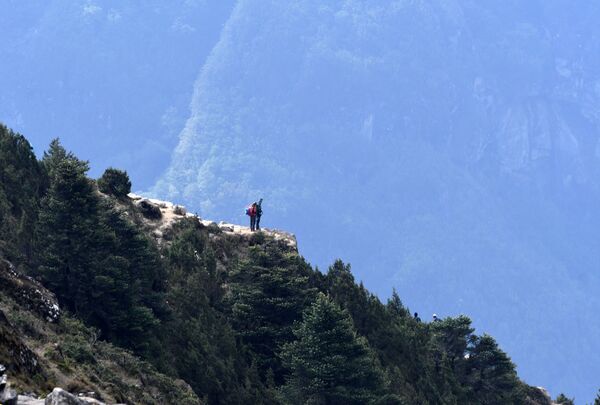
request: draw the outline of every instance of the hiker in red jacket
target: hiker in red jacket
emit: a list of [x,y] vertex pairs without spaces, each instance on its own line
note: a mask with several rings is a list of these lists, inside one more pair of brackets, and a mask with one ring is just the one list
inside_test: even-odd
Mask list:
[[249,206],[246,210],[246,216],[247,214],[250,218],[250,228],[252,232],[255,231],[256,224],[257,204],[255,201],[253,204]]

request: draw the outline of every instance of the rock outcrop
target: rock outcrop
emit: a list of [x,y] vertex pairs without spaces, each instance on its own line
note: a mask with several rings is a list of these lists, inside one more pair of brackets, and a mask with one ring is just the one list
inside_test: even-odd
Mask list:
[[2,391],[0,391],[0,404],[5,405],[109,405],[94,398],[83,395],[84,394],[76,395],[72,394],[61,388],[56,387],[46,398],[40,398],[30,395],[17,395],[15,390],[11,389],[10,396],[4,397]]
[[106,405],[105,403],[93,398],[82,395],[76,396],[60,388],[55,388],[46,398],[43,405],[91,405],[89,404],[98,405]]
[[6,369],[4,365],[0,364],[0,404],[7,405],[17,405],[17,394],[15,390],[14,390],[8,385],[7,376],[5,373]]
[[[248,238],[258,233],[252,232],[249,227],[223,222],[217,222],[200,218],[198,215],[188,212],[184,206],[178,205],[171,202],[156,199],[146,198],[136,194],[130,193],[129,197],[142,214],[145,227],[150,229],[152,235],[157,241],[160,246],[165,242],[165,236],[173,226],[177,222],[185,218],[191,218],[208,228],[226,235],[237,235]],[[295,235],[284,231],[275,229],[263,228],[259,232],[278,241],[283,241],[290,248],[297,251],[297,241]]]
[[32,278],[21,273],[9,262],[0,258],[0,292],[13,298],[24,306],[40,315],[49,322],[58,322],[60,315],[60,309],[55,295],[44,287],[38,282]]

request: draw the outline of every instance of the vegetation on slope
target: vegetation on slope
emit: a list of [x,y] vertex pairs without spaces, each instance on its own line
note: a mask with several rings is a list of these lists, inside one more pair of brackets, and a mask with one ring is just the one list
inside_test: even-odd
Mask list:
[[[544,396],[518,379],[514,365],[490,335],[476,336],[467,317],[448,318],[431,324],[416,321],[395,293],[385,304],[355,281],[349,266],[338,260],[324,274],[308,265],[292,246],[260,233],[249,236],[232,235],[202,224],[196,217],[181,217],[157,243],[147,225],[160,220],[160,213],[150,216],[123,195],[131,187],[126,173],[110,168],[98,184],[87,177],[88,166],[54,140],[41,161],[37,161],[26,139],[0,126],[0,255],[37,279],[55,293],[61,306],[70,314],[49,334],[62,341],[62,353],[50,348],[41,355],[52,369],[69,371],[73,366],[89,377],[79,383],[94,388],[103,373],[96,370],[121,347],[143,360],[126,357],[146,370],[154,370],[147,362],[169,376],[146,380],[146,385],[164,391],[160,378],[174,378],[186,381],[204,403],[216,404],[254,403],[271,404],[321,403],[334,404],[497,404],[548,403]],[[136,402],[116,381],[110,397],[120,400]],[[38,347],[51,339],[37,327],[29,344]],[[19,322],[9,302],[2,307],[24,328],[35,321]],[[28,381],[30,389],[46,390],[45,384]]]

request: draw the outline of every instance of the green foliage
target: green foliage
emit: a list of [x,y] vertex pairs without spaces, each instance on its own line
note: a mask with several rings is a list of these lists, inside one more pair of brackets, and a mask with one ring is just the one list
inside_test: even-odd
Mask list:
[[66,152],[56,139],[51,145],[42,162],[47,171],[49,185],[47,193],[42,199],[37,230],[38,260],[40,264],[38,272],[45,285],[55,292],[62,305],[92,325],[99,327],[105,338],[143,354],[148,355],[155,341],[153,334],[159,323],[158,317],[164,309],[162,294],[164,277],[158,253],[140,232],[116,211],[102,203],[94,189],[92,181],[86,177],[89,165]]
[[98,208],[98,200],[94,193],[92,184],[86,176],[88,164],[66,153],[57,141],[53,141],[50,151],[44,156],[43,164],[49,176],[49,188],[41,203],[37,233],[37,243],[40,265],[39,272],[44,282],[61,300],[70,309],[79,314],[80,308],[89,306],[89,288],[92,274],[88,270],[92,265],[96,247],[94,243],[95,233],[99,227]]
[[356,334],[351,318],[327,297],[321,294],[317,298],[315,303],[304,313],[303,320],[293,331],[297,340],[284,346],[282,353],[285,365],[292,371],[281,391],[285,403],[296,404],[312,403],[319,404],[365,404],[377,398],[383,392],[383,374],[366,340]]
[[599,389],[598,393],[594,401],[594,405],[600,405],[600,389]]
[[165,325],[166,333],[163,338],[166,350],[170,355],[165,362],[167,367],[190,384],[195,391],[207,397],[210,403],[239,403],[249,399],[246,387],[242,384],[247,372],[238,360],[239,355],[233,332],[225,318],[212,305],[220,301],[223,293],[218,277],[214,253],[208,244],[206,236],[200,232],[198,222],[189,220],[178,224],[176,236],[166,254],[168,264],[170,271],[168,276],[170,288],[168,298],[172,313]]
[[113,168],[108,168],[97,182],[100,192],[114,196],[121,199],[127,196],[131,191],[131,182],[126,171]]
[[571,399],[567,397],[564,393],[562,393],[556,398],[555,402],[558,404],[565,405],[574,405],[574,399]]
[[[26,139],[0,125],[0,254],[24,268],[30,268],[57,296],[62,306],[88,325],[67,318],[62,323],[64,337],[48,354],[57,366],[70,374],[83,365],[91,372],[108,379],[106,383],[123,391],[129,389],[97,359],[110,357],[133,374],[142,372],[164,392],[172,388],[178,403],[198,403],[198,399],[168,378],[147,371],[149,366],[132,356],[96,340],[103,339],[132,350],[172,377],[183,379],[209,404],[236,403],[271,404],[283,403],[374,404],[510,404],[535,403],[540,393],[518,380],[513,363],[489,335],[475,336],[469,317],[461,316],[430,323],[416,322],[395,291],[385,304],[354,279],[349,265],[337,260],[324,275],[314,270],[293,250],[265,234],[257,232],[250,237],[231,238],[216,227],[208,228],[191,219],[183,219],[168,230],[161,248],[146,235],[148,223],[140,218],[161,219],[161,211],[152,204],[117,204],[114,198],[102,198],[87,175],[88,164],[64,149],[58,140],[52,141],[41,162],[37,162]],[[99,190],[123,199],[132,187],[126,173],[110,167],[98,181]],[[38,323],[25,315],[12,319],[32,339],[42,333]],[[563,395],[556,402],[573,403]]]
[[23,136],[15,133],[0,124],[0,253],[17,265],[25,265],[31,261],[33,254],[33,235],[38,209],[40,197],[43,190],[43,181],[42,170],[33,153],[31,146]]
[[[472,338],[473,345],[469,350],[469,355],[464,374],[465,378],[464,382],[469,388],[469,394],[473,403],[492,404],[496,403],[511,404],[517,404],[522,403],[520,394],[518,390],[519,384],[514,366],[506,354],[500,350],[495,340],[490,335],[482,335],[484,336]],[[458,377],[463,377],[461,373]]]
[[276,355],[282,345],[293,340],[292,328],[295,321],[299,320],[304,309],[314,300],[316,289],[310,286],[311,269],[298,255],[281,250],[279,245],[257,245],[250,248],[249,258],[241,263],[230,275],[231,296],[229,300],[232,323],[237,335],[252,351],[263,379],[269,369],[275,372],[275,383],[282,383],[285,372],[282,368],[280,358]]

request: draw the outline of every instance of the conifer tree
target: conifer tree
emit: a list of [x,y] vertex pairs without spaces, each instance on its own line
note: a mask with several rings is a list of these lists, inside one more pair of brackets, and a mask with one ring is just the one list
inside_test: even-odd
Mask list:
[[93,191],[93,185],[87,177],[88,163],[79,160],[65,150],[56,139],[44,157],[43,164],[49,175],[49,187],[46,195],[42,199],[37,236],[37,242],[40,264],[39,273],[46,286],[54,291],[67,308],[77,313],[88,307],[90,298],[88,291],[92,276],[90,270],[94,264],[96,247],[94,243],[95,233],[99,226],[98,207],[98,200]]
[[474,338],[473,346],[469,350],[467,364],[467,382],[470,388],[471,396],[474,403],[491,404],[501,403],[506,404],[519,404],[522,400],[519,394],[518,387],[518,381],[514,365],[506,354],[500,350],[496,341],[489,334]]
[[164,303],[165,273],[160,261],[159,255],[152,244],[119,212],[106,204],[100,203],[100,218],[94,241],[96,250],[100,254],[90,270],[93,274],[90,287],[90,293],[96,302],[102,304],[91,306],[89,316],[91,321],[102,328],[108,339],[143,354],[149,354],[160,318],[166,316],[166,309]]
[[594,405],[600,405],[600,388],[594,402]]
[[383,375],[365,339],[357,335],[350,317],[347,312],[343,311],[325,295],[320,294],[313,305],[305,311],[302,322],[294,329],[295,341],[285,345],[282,354],[285,366],[290,370],[290,377],[280,391],[285,403],[294,404],[312,403],[317,404],[365,404],[374,399],[383,392]]
[[115,210],[101,202],[93,182],[87,178],[88,163],[80,160],[61,146],[59,140],[53,140],[42,162],[48,174],[48,190],[41,203],[37,233],[37,242],[39,257],[39,274],[45,285],[55,292],[61,304],[87,322],[100,328],[103,337],[123,346],[133,349],[140,354],[149,356],[155,340],[155,334],[159,321],[157,317],[164,311],[163,287],[164,280],[158,252],[154,251],[151,244],[126,220]]
[[33,256],[33,236],[43,185],[43,173],[28,141],[22,135],[17,134],[0,124],[0,254],[4,256],[18,266],[31,263]]
[[234,328],[244,344],[248,345],[256,355],[257,366],[262,378],[266,377],[266,372],[270,369],[274,372],[278,384],[283,381],[283,372],[277,353],[283,344],[289,342],[293,339],[292,325],[301,319],[303,310],[314,300],[316,290],[309,285],[310,267],[298,255],[283,251],[279,245],[251,247],[250,258],[233,271],[230,278],[232,294],[230,298],[231,312]]
[[105,171],[97,183],[100,191],[120,199],[125,198],[131,191],[131,182],[127,173],[127,172],[117,169],[111,167],[105,170]]
[[567,397],[564,393],[562,393],[556,398],[555,402],[558,404],[563,405],[574,405],[574,399],[571,399]]

